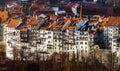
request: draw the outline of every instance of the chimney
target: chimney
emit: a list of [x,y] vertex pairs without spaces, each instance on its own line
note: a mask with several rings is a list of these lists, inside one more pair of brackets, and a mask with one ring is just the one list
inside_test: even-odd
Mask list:
[[95,3],[99,0],[93,0],[94,4]]
[[81,3],[80,12],[80,17],[78,18],[82,19],[82,5]]
[[33,13],[33,18],[35,18],[35,15]]
[[59,12],[55,11],[55,15],[58,15],[58,13]]
[[38,19],[38,16],[36,14],[35,18]]

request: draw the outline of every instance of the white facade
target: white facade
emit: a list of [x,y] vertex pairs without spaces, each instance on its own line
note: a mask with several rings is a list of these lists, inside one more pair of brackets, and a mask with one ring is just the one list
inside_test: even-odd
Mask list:
[[58,53],[62,51],[62,47],[64,49],[62,45],[63,43],[62,39],[63,35],[62,37],[62,32],[60,31],[54,30],[53,33],[53,44],[54,52],[57,52]]
[[76,47],[75,52],[77,54],[79,54],[79,59],[81,59],[81,57],[87,57],[89,54],[90,47],[89,44],[90,41],[88,32],[80,31],[75,31],[75,38],[74,36],[75,40],[75,49]]
[[20,31],[15,29],[16,28],[11,28],[7,27],[6,32],[6,57],[10,59],[13,59],[14,58],[13,54],[14,56],[14,52],[13,49],[16,48],[14,49],[19,49],[20,45],[20,41],[19,43],[20,39]]
[[74,52],[75,54],[74,48],[75,50],[74,45],[75,41],[74,40],[74,28],[65,28],[67,29],[63,32],[62,33],[62,43],[63,41],[62,46],[62,52],[67,52],[69,55],[69,59],[70,61],[73,57]]
[[117,42],[116,41],[119,37],[119,27],[115,26],[105,26],[104,29],[104,39],[105,43],[106,43],[110,46],[108,46],[111,50],[113,52],[117,52],[118,51]]
[[38,26],[34,25],[36,26],[31,25],[28,25],[28,28],[29,32],[28,33],[29,37],[29,41],[30,45],[34,47],[36,43],[37,38],[36,38],[37,36],[37,32]]
[[39,43],[37,45],[37,49],[44,52],[50,52],[47,50],[52,49],[53,49],[53,31],[43,30],[39,30],[38,32],[38,36],[37,37],[39,41]]

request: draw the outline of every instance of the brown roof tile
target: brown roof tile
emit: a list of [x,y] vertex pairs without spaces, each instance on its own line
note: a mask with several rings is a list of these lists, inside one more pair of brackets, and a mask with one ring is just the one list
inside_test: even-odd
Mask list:
[[109,17],[107,24],[104,25],[106,26],[119,26],[120,24],[120,17],[111,16],[113,17]]
[[0,17],[2,20],[3,23],[7,18],[8,16],[8,11],[3,11],[1,12],[0,13]]
[[35,26],[36,24],[37,26],[40,20],[35,18],[31,16],[27,19],[27,24],[30,25],[34,25]]
[[18,19],[12,19],[7,26],[7,27],[14,28],[19,24],[20,20]]

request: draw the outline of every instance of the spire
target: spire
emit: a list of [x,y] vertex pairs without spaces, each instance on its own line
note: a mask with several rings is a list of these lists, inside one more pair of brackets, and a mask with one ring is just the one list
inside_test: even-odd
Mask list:
[[82,19],[82,4],[81,2],[80,11],[80,19]]

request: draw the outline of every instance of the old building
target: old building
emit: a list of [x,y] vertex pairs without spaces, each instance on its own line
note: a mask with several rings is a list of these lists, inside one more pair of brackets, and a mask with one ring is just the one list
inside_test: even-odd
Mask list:
[[13,50],[15,50],[19,49],[20,45],[20,31],[15,28],[19,27],[17,26],[21,24],[21,20],[17,19],[11,19],[7,26],[6,27],[6,57],[10,59],[14,59],[15,56],[14,56],[16,52]]
[[60,18],[62,19],[59,18],[58,20],[53,22],[52,24],[54,25],[51,27],[53,31],[53,39],[54,51],[58,53],[62,52],[62,42],[64,41],[62,39],[63,35],[62,37],[62,33],[61,29],[64,24],[64,21],[65,19]]
[[36,47],[36,43],[37,37],[36,39],[37,35],[37,32],[39,20],[35,17],[33,16],[34,17],[30,16],[26,19],[28,19],[27,22],[28,32],[29,36],[28,40],[29,38],[29,42],[31,46]]
[[62,30],[64,30],[62,34],[63,34],[63,44],[62,42],[63,46],[62,45],[63,50],[61,51],[66,52],[69,54],[69,58],[71,61],[71,57],[72,59],[74,52],[75,54],[75,49],[74,44],[75,46],[75,41],[74,37],[76,36],[74,36],[75,30],[74,32],[75,27],[79,20],[79,18],[67,18],[67,20],[64,25],[63,24]]
[[79,55],[79,59],[81,59],[81,57],[87,57],[89,54],[90,47],[89,42],[90,42],[89,33],[87,32],[76,31],[75,34],[75,39],[76,53],[80,54]]
[[107,23],[104,27],[104,38],[105,44],[107,44],[109,48],[110,48],[112,52],[117,52],[118,50],[117,44],[116,41],[119,37],[120,39],[119,32],[119,27],[120,29],[119,24],[120,26],[119,22],[120,23],[119,19],[120,19],[119,17],[109,17],[109,19]]
[[8,16],[8,12],[6,11],[1,11],[0,14],[0,41],[3,41],[5,37],[4,36],[4,30],[5,32],[4,28],[5,24],[4,23],[6,20]]
[[75,49],[76,47],[75,53],[80,55],[78,55],[79,57],[79,59],[80,61],[82,56],[87,57],[89,53],[89,47],[90,49],[89,45],[89,41],[90,41],[89,37],[89,33],[86,31],[84,31],[80,30],[80,26],[81,28],[83,24],[84,25],[87,21],[88,20],[82,21],[84,20],[80,20],[76,26],[75,28],[75,32],[74,35],[75,33],[74,39],[75,37]]
[[[38,34],[37,39],[38,37],[37,42],[37,50],[39,51],[40,55],[40,56],[44,56],[44,58],[45,60],[49,58],[54,52],[53,41],[54,43],[53,38],[53,31],[49,30],[48,29],[50,25],[50,21],[46,19],[45,19],[41,20],[41,22],[39,24]],[[43,58],[40,59],[43,60]]]

